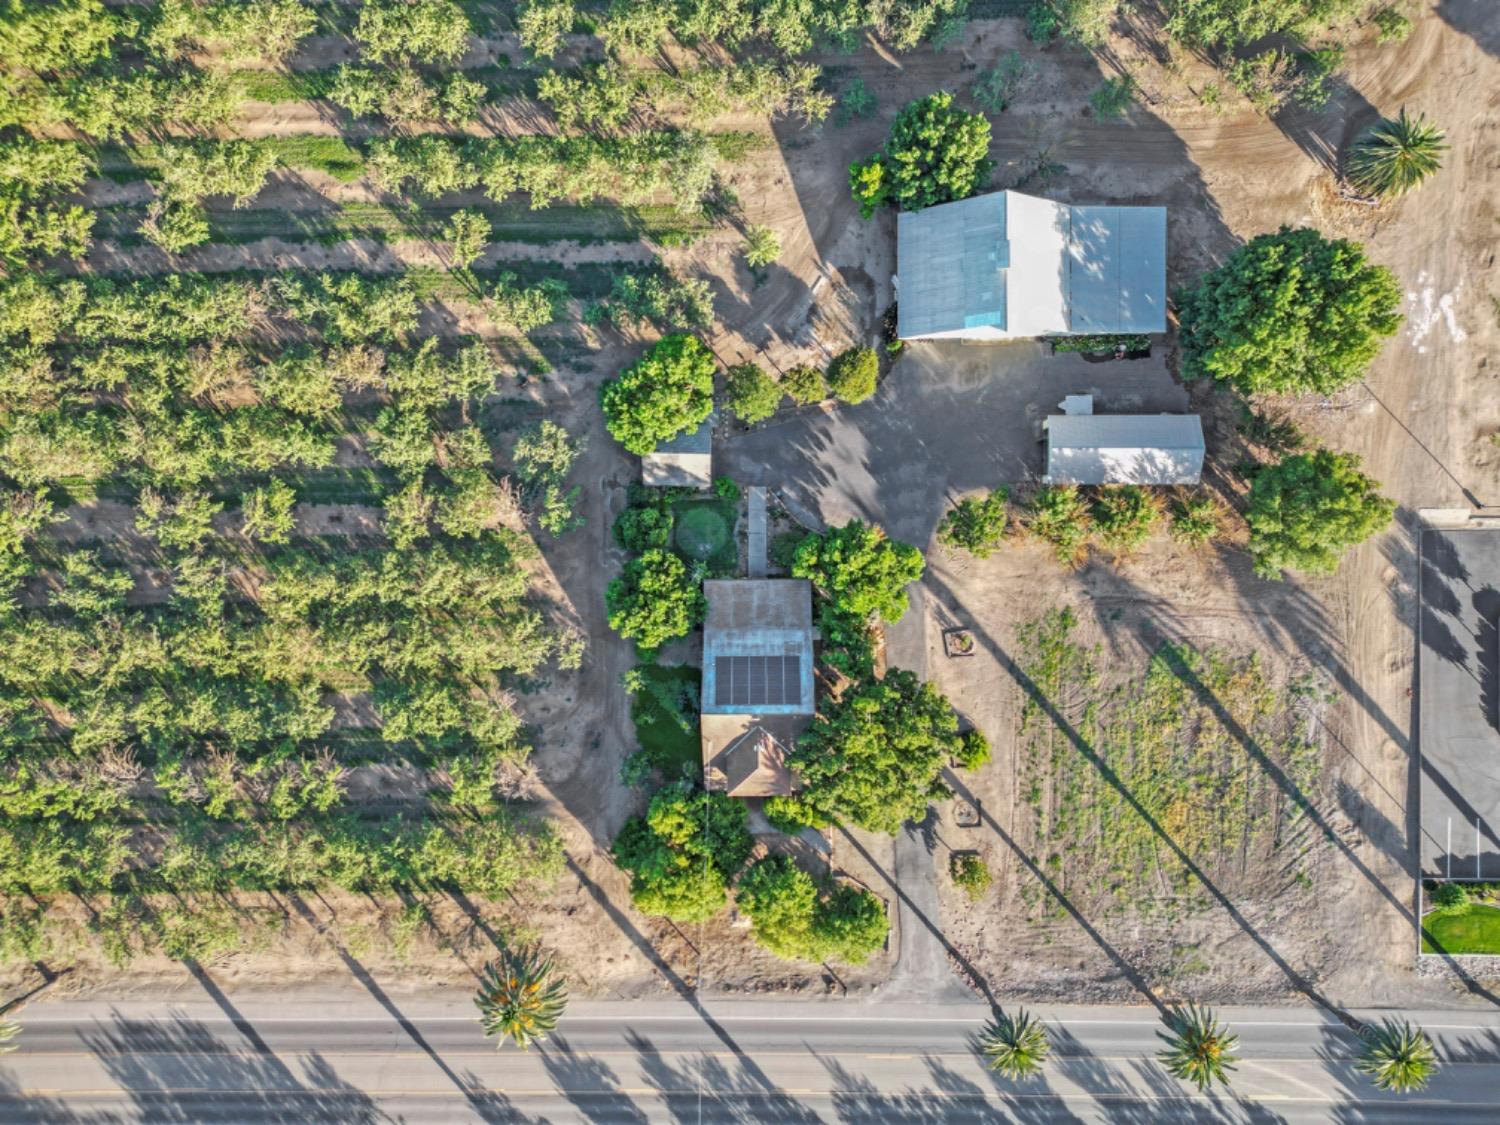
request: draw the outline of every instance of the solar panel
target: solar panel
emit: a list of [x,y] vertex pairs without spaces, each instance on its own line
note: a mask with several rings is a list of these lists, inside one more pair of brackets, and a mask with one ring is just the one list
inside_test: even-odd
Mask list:
[[798,702],[801,696],[800,655],[786,656],[720,656],[715,659],[715,707],[752,707],[781,706]]

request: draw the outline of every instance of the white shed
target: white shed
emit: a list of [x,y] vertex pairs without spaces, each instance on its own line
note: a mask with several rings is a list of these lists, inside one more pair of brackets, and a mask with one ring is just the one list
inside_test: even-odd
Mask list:
[[1166,330],[1166,211],[1163,207],[1074,206],[1006,190],[897,215],[898,336],[903,339],[1000,340],[1055,335],[1160,333]]
[[657,446],[653,452],[642,457],[642,479],[645,486],[707,488],[712,484],[712,439],[713,415],[701,425]]
[[1109,484],[1166,485],[1194,485],[1200,482],[1205,450],[1201,421],[1198,415],[1114,415],[1070,414],[1049,416],[1044,423],[1047,443],[1045,483],[1057,484],[1100,485]]

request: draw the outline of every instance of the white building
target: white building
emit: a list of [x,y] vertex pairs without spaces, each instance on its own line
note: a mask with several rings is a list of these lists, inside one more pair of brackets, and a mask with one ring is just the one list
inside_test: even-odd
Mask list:
[[713,416],[709,416],[701,425],[657,446],[653,452],[642,457],[642,480],[645,485],[657,487],[676,487],[709,488],[712,481],[712,438]]
[[897,253],[898,337],[909,340],[952,339],[995,341],[1053,335],[1161,333],[1166,330],[1166,210],[1161,207],[1073,206],[1006,190],[897,215]]
[[1199,415],[1094,415],[1088,412],[1048,416],[1044,423],[1047,444],[1045,482],[1051,484],[1103,485],[1112,484],[1160,485],[1196,485],[1200,481],[1204,457],[1204,439]]

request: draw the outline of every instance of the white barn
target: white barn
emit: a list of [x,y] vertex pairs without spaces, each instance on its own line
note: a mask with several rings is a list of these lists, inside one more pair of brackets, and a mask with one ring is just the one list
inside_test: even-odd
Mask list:
[[1046,469],[1043,481],[1050,484],[1104,485],[1111,484],[1161,485],[1196,485],[1201,479],[1205,448],[1201,421],[1198,415],[1113,415],[1067,414],[1049,416],[1044,423],[1046,435]]
[[1166,211],[1163,207],[1074,206],[1006,190],[897,215],[897,335],[906,340],[952,339],[994,341],[1052,335],[1160,333],[1166,331]]

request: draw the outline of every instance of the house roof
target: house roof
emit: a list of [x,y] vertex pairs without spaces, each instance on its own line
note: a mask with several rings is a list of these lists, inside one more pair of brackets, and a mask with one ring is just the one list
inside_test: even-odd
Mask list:
[[655,486],[709,487],[712,475],[712,432],[714,420],[712,415],[697,427],[683,432],[668,441],[659,444],[654,451],[642,457],[642,479],[645,484]]
[[707,613],[705,621],[700,729],[705,785],[737,797],[787,795],[797,784],[783,759],[814,714],[814,696],[811,583],[798,579],[705,580]]
[[1204,439],[1199,415],[1053,415],[1046,418],[1047,464],[1045,480],[1051,483],[1092,485],[1105,484],[1197,484],[1201,476],[1204,454]]
[[704,585],[707,608],[704,630],[703,671],[701,710],[703,714],[810,714],[814,711],[811,584],[801,579],[705,580]]
[[1153,332],[1165,331],[1166,285],[1166,211],[1160,207],[1074,206],[1014,192],[1003,191],[898,215],[898,335],[905,338],[939,335],[1008,338],[1055,334]]
[[703,759],[706,788],[735,797],[789,796],[800,788],[800,781],[784,762],[798,736],[811,720],[811,716],[704,715],[703,720]]

